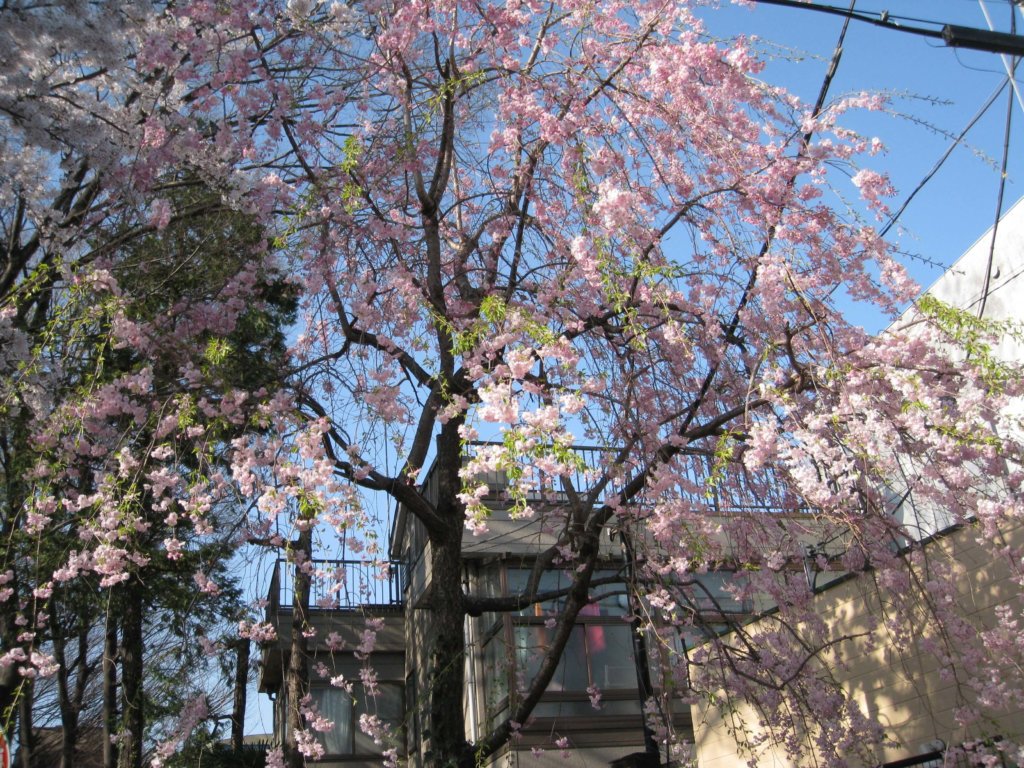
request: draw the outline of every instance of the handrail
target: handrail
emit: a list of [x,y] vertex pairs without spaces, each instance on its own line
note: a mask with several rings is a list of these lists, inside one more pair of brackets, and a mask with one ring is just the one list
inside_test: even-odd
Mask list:
[[[401,607],[403,603],[403,564],[399,561],[369,561],[342,559],[317,559],[310,561],[312,576],[310,588],[310,611],[331,610],[352,611],[372,607]],[[268,600],[271,610],[291,609],[294,604],[294,580],[295,564],[280,558],[275,565]]]
[[[809,508],[787,493],[788,486],[778,480],[769,468],[751,472],[735,462],[719,464],[715,458],[699,453],[679,458],[686,461],[689,487],[674,490],[696,502],[713,514],[740,514],[754,511],[775,513],[784,512],[809,512]],[[619,453],[615,448],[573,445],[571,449],[581,463],[566,476],[578,493],[586,494],[598,478],[608,471],[608,461]],[[484,498],[493,504],[500,504],[508,499],[509,481],[504,471],[499,470],[485,473],[476,479],[488,486],[488,493]],[[547,477],[551,487],[540,490],[525,489],[527,501],[546,501],[557,503],[565,500],[558,478]],[[600,503],[620,489],[639,468],[635,466],[620,467],[621,476],[614,477],[595,501]],[[437,502],[437,478],[436,465],[431,465],[424,477],[422,491],[425,499],[431,503]],[[488,441],[471,441],[464,446],[464,461],[480,449],[502,444]]]

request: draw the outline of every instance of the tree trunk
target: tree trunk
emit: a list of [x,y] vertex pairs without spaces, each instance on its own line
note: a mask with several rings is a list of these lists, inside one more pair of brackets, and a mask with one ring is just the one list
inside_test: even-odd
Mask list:
[[116,768],[118,760],[118,747],[115,741],[118,721],[117,676],[117,627],[115,621],[108,610],[106,618],[102,665],[103,687],[103,768]]
[[[80,730],[80,719],[83,708],[86,692],[93,669],[89,662],[91,619],[89,623],[83,622],[79,629],[78,642],[78,658],[76,664],[77,669],[75,681],[75,687],[72,696],[71,706],[75,714],[76,739],[73,748],[77,746],[77,736]],[[74,768],[74,752],[72,752],[67,766],[61,768]]]
[[34,762],[33,755],[35,743],[35,735],[33,729],[32,711],[34,694],[34,688],[32,679],[24,677],[24,683],[18,696],[17,705],[19,714],[18,721],[19,746],[18,753],[18,768],[34,768]]
[[467,741],[463,705],[466,645],[465,634],[465,615],[463,595],[462,540],[465,524],[465,510],[458,498],[462,483],[459,473],[462,459],[462,443],[457,431],[462,421],[454,418],[443,426],[437,440],[438,496],[436,510],[444,525],[430,531],[431,557],[431,601],[434,625],[433,642],[428,655],[430,667],[429,727],[433,765],[473,768],[476,760],[471,746]]
[[231,723],[231,746],[233,751],[237,753],[242,752],[244,740],[244,726],[246,707],[246,698],[249,675],[250,641],[246,638],[241,638],[236,641],[236,663],[233,704]]
[[463,708],[465,657],[465,616],[463,611],[461,546],[462,540],[461,520],[459,526],[452,525],[444,535],[431,537],[432,618],[434,622],[433,643],[429,653],[431,674],[430,687],[430,721],[428,725],[431,738],[432,764],[439,766],[474,766],[473,752],[466,740],[465,719]]
[[122,640],[120,652],[122,672],[122,694],[123,712],[121,733],[123,738],[120,751],[119,768],[142,768],[143,740],[145,722],[144,711],[143,666],[143,608],[142,591],[140,585],[130,584],[127,591],[122,621]]
[[[5,498],[0,501],[0,536],[5,543],[15,541],[15,533],[23,518],[23,505],[28,492],[25,479],[30,476],[30,451],[26,448],[29,444],[28,408],[15,408],[17,416],[9,422],[10,430],[0,431],[0,482]],[[23,629],[17,624],[19,599],[23,586],[20,582],[21,566],[18,559],[21,554],[16,546],[7,546],[0,561],[0,573],[10,570],[14,578],[5,584],[5,588],[12,590],[11,597],[4,601],[0,610],[0,643],[5,651],[19,647],[18,637]],[[6,728],[8,738],[12,737],[17,713],[22,677],[18,671],[18,665],[11,664],[0,669],[0,726]]]
[[73,666],[76,675],[76,693],[81,687],[81,677],[85,672],[86,665],[81,655],[83,651],[82,642],[83,630],[79,628],[79,656],[74,665],[68,665],[66,646],[63,632],[59,626],[53,636],[54,657],[59,666],[56,675],[57,689],[62,731],[60,768],[74,768],[74,755],[77,743],[80,707],[76,705],[75,696],[70,689],[70,675]]
[[301,711],[302,702],[309,692],[308,647],[305,631],[308,627],[311,579],[310,574],[302,568],[302,563],[312,557],[312,532],[307,530],[300,533],[294,547],[293,597],[290,648],[286,682],[286,721],[285,750],[289,768],[303,768],[305,760],[295,745],[295,734],[306,727]]
[[[5,667],[0,667],[0,727],[6,728],[8,737],[12,736],[13,725],[16,719],[16,709],[18,689],[22,679],[18,672],[18,666],[13,663]],[[14,622],[17,600],[12,598],[3,606],[3,612],[0,616],[0,642],[5,650],[17,647],[17,627]]]

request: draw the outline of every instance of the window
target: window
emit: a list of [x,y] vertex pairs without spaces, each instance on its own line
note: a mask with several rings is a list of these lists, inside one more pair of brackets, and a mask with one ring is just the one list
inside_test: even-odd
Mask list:
[[[630,624],[623,619],[629,610],[624,584],[610,583],[591,588],[593,603],[583,608],[542,703],[534,713],[541,717],[575,716],[587,717],[595,715],[588,690],[592,685],[600,689],[608,713],[620,714],[621,705],[610,701],[618,695],[635,697],[637,681]],[[491,717],[498,717],[507,705],[509,691],[528,685],[538,672],[545,652],[550,646],[555,631],[544,623],[562,609],[564,598],[558,598],[520,609],[501,621],[498,615],[486,622],[483,661],[487,670],[485,691],[487,711]],[[506,594],[514,595],[526,589],[530,574],[528,568],[508,568],[505,572]],[[538,588],[540,592],[566,589],[571,583],[572,575],[557,571],[548,571],[542,574]],[[614,580],[617,571],[596,572],[594,580]]]
[[[585,609],[588,616],[620,617],[626,615],[629,611],[625,584],[616,583],[594,585],[591,590],[591,596],[596,601]],[[572,574],[553,570],[542,573],[538,586],[539,593],[569,588],[572,582]],[[564,603],[564,597],[528,606],[514,615],[521,617],[544,617],[550,613],[559,611]],[[524,568],[508,568],[507,573],[507,586],[509,595],[518,595],[526,590],[531,571]],[[619,575],[617,571],[599,570],[594,573],[593,580],[599,582],[612,579]]]
[[334,724],[330,730],[316,734],[319,742],[323,745],[327,756],[362,755],[380,755],[390,744],[378,745],[358,728],[361,715],[375,715],[389,727],[397,745],[401,743],[401,730],[403,719],[403,687],[396,683],[380,683],[376,696],[366,696],[361,686],[356,686],[351,694],[342,689],[325,686],[312,687],[310,693],[318,712]]
[[310,693],[319,714],[333,722],[333,726],[330,730],[316,733],[317,739],[324,747],[327,754],[340,755],[353,754],[353,700],[351,695],[341,689],[316,687],[311,689]]
[[[526,739],[553,731],[573,731],[574,738],[595,739],[595,745],[608,738],[636,739],[643,717],[635,649],[629,597],[619,569],[596,570],[590,591],[591,602],[581,610],[544,696],[533,711],[535,733]],[[517,690],[523,690],[536,676],[556,631],[546,623],[563,612],[565,597],[558,597],[506,614],[484,614],[479,620],[484,676],[484,702],[487,721],[493,725],[506,715]],[[493,593],[511,596],[525,592],[531,572],[528,568],[492,563],[478,574],[482,583],[493,584]],[[573,574],[552,570],[541,574],[537,592],[557,591],[571,586]],[[672,720],[677,728],[690,729],[689,704],[683,698],[672,698]],[[668,686],[656,669],[651,670],[651,680],[659,697],[668,688],[676,697],[682,686],[675,684]],[[655,650],[664,644],[647,635],[649,665],[657,666],[665,660]],[[716,595],[725,592],[725,584],[713,583],[710,587]],[[597,709],[591,699],[593,687],[601,692]],[[673,634],[670,640],[682,650],[682,641]],[[595,729],[594,716],[602,717],[601,726]]]
[[[630,626],[620,620],[617,625],[578,621],[578,626],[574,627],[564,653],[547,691],[586,691],[588,687],[595,686],[603,690],[636,689],[637,681]],[[540,624],[531,623],[514,627],[517,669],[524,672],[526,682],[533,679],[539,671],[543,655],[550,646],[555,631]]]

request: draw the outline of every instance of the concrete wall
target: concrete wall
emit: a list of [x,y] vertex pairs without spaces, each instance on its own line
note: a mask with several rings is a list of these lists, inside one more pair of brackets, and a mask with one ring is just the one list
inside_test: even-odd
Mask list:
[[[816,597],[816,612],[824,618],[835,638],[869,632],[869,636],[846,640],[839,647],[845,665],[832,667],[833,676],[863,713],[882,725],[894,744],[874,752],[874,760],[854,760],[852,764],[875,765],[923,753],[927,744],[939,738],[950,747],[977,736],[994,735],[1019,739],[1024,737],[1024,710],[988,708],[988,719],[971,727],[958,726],[954,715],[957,707],[977,701],[971,688],[956,681],[967,679],[964,670],[942,665],[923,646],[925,639],[936,639],[936,629],[929,621],[923,595],[919,597],[918,625],[902,627],[914,638],[906,648],[898,647],[885,627],[871,631],[866,617],[879,615],[894,597],[877,588],[869,573],[834,586]],[[978,543],[979,529],[973,526],[959,530],[926,546],[927,557],[957,566],[962,577],[958,582],[957,604],[965,617],[977,627],[992,627],[996,606],[1008,604],[1021,611],[1021,591],[1013,571],[1020,565],[1008,562],[996,547]],[[735,702],[735,714],[706,704],[694,707],[695,739],[700,768],[732,768],[750,757],[741,751],[729,729],[739,726],[750,744],[763,734],[756,710],[748,704]],[[791,761],[771,738],[766,747],[755,751],[761,766],[803,766],[811,763]],[[1004,529],[1001,544],[1024,545],[1024,528]],[[808,739],[816,734],[809,722]],[[756,632],[757,622],[748,627]]]

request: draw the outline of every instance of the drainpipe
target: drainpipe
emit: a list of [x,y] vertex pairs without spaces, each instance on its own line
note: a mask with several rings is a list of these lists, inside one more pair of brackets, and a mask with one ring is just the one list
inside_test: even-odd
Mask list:
[[[469,727],[468,738],[470,742],[475,744],[479,738],[480,731],[477,683],[478,679],[478,669],[480,661],[480,650],[478,646],[479,624],[474,618],[468,616],[464,619],[466,623],[466,640],[468,652],[466,657],[468,665],[467,678],[467,692],[469,715]],[[468,566],[464,572],[464,588],[468,591],[469,574]]]

